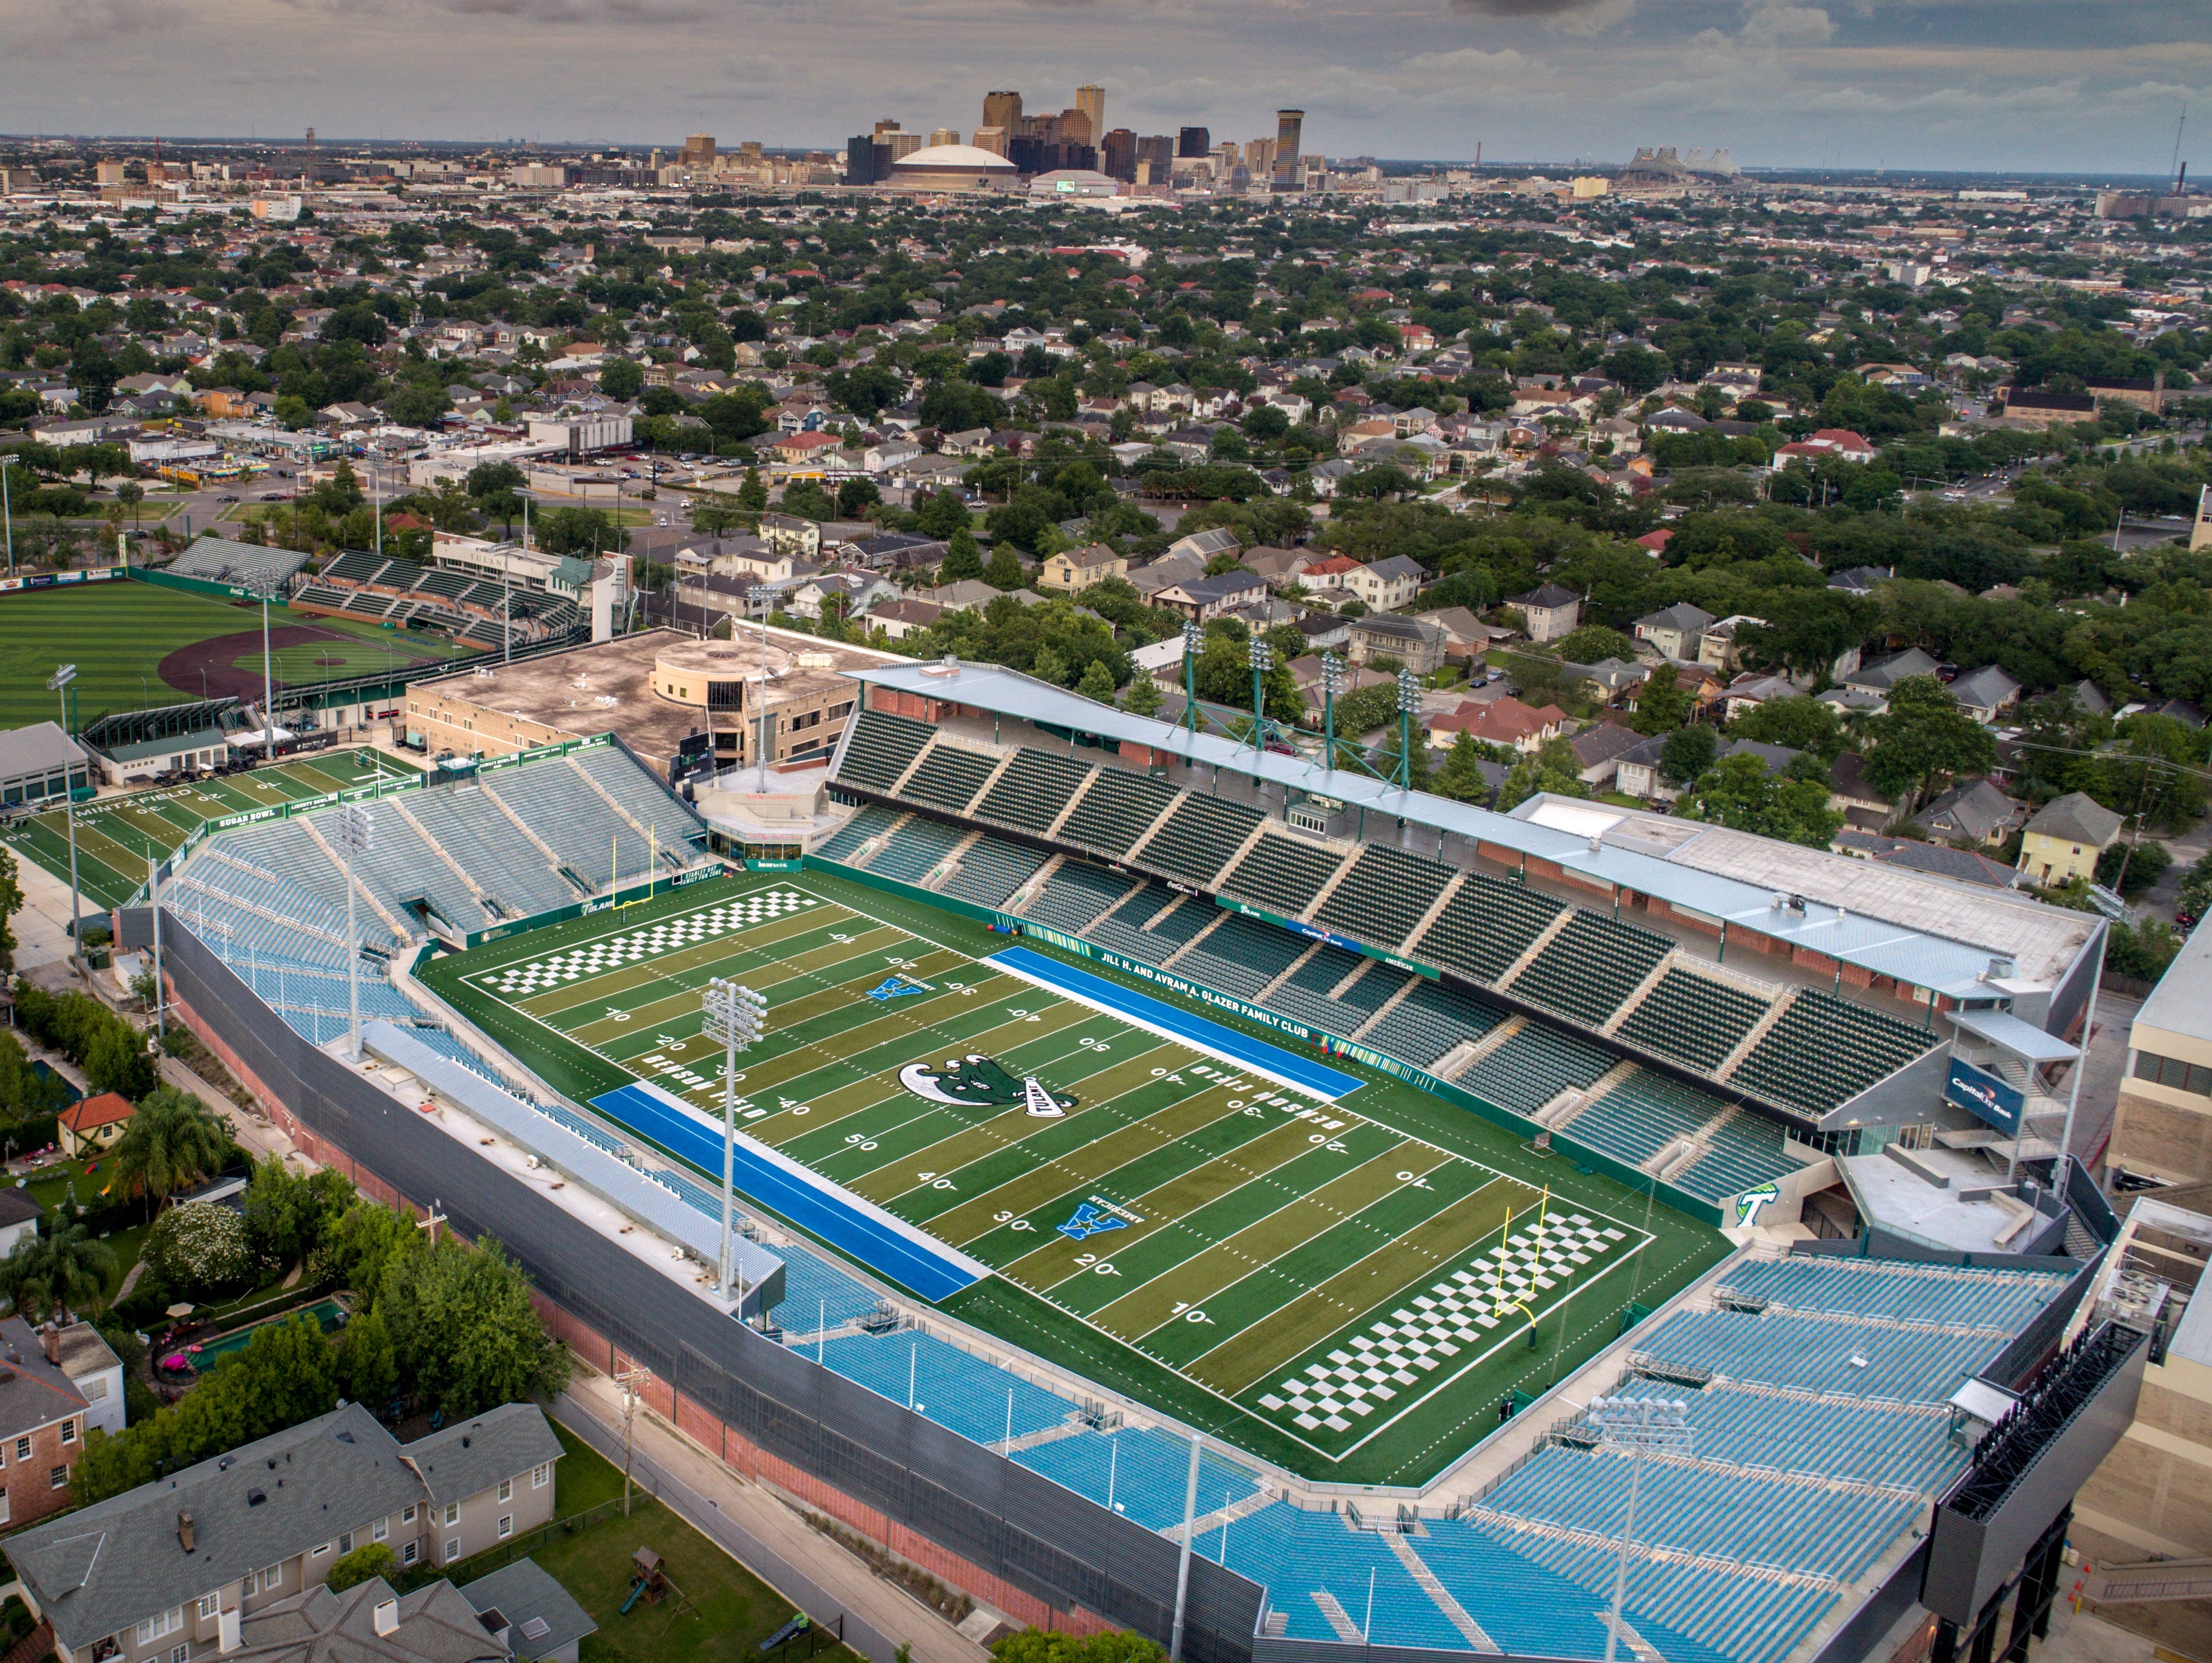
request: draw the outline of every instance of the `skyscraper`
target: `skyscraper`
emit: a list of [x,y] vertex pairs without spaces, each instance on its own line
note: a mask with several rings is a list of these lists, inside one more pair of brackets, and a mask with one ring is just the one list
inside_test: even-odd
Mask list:
[[716,155],[716,140],[712,135],[696,134],[686,137],[683,152],[684,166],[696,170],[711,169]]
[[1170,175],[1175,154],[1175,140],[1165,134],[1141,137],[1135,143],[1135,159],[1139,163],[1152,163],[1149,178],[1152,182],[1164,182]]
[[1278,183],[1295,183],[1297,177],[1297,165],[1302,143],[1303,111],[1286,109],[1278,111],[1278,130],[1273,155],[1273,177]]
[[1118,128],[1108,130],[1100,147],[1101,161],[1100,170],[1115,179],[1134,181],[1137,138],[1132,129]]
[[1180,129],[1176,153],[1178,156],[1187,158],[1204,157],[1208,155],[1211,146],[1209,129],[1203,126],[1186,126]]
[[1101,143],[1103,137],[1108,130],[1104,118],[1105,90],[1102,85],[1086,84],[1077,88],[1076,106],[1090,120],[1089,143]]
[[995,90],[985,94],[981,126],[1000,129],[1011,137],[1019,132],[1022,116],[1022,95],[1017,90]]

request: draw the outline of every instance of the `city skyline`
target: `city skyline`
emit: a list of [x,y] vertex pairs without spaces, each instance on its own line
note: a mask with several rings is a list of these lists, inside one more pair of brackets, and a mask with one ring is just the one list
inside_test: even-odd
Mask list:
[[972,129],[986,91],[1024,87],[1057,108],[1083,85],[1103,88],[1111,124],[1155,134],[1195,124],[1240,143],[1268,134],[1279,107],[1305,110],[1309,149],[1413,160],[1626,160],[1638,145],[1728,146],[1743,167],[2051,171],[2151,174],[2168,168],[2184,106],[2212,104],[2212,46],[2198,9],[2176,0],[2087,9],[2050,0],[1861,0],[1821,7],[1772,0],[1237,0],[1200,11],[1166,3],[1139,13],[1010,0],[919,0],[889,26],[816,11],[802,21],[750,3],[714,8],[700,0],[395,0],[370,12],[285,0],[217,0],[186,9],[161,0],[106,0],[62,11],[0,0],[13,48],[0,72],[0,106],[16,131],[295,135],[311,124],[327,134],[464,141],[519,136],[576,143],[666,143],[678,128],[755,137],[775,147],[836,149],[859,126],[890,115],[912,130]]

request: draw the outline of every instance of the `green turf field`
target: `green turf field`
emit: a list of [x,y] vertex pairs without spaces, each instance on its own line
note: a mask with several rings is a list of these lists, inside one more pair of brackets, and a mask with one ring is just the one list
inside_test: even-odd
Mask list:
[[1718,1232],[1658,1209],[1610,1180],[1533,1153],[1511,1135],[1401,1083],[1347,1066],[1361,1083],[1337,1102],[1314,1099],[979,961],[1010,944],[956,916],[813,871],[720,882],[441,959],[422,974],[434,990],[580,1103],[639,1077],[708,1110],[720,1104],[720,1052],[699,1035],[698,990],[712,974],[743,980],[769,999],[769,1037],[741,1061],[744,1132],[982,1262],[997,1272],[943,1302],[945,1311],[1314,1477],[1369,1484],[1419,1482],[1493,1426],[1502,1395],[1541,1390],[1563,1363],[1611,1340],[1631,1300],[1652,1306],[1726,1251]]
[[[45,684],[59,664],[77,665],[76,717],[82,726],[108,713],[150,707],[200,697],[198,686],[164,686],[158,671],[168,653],[211,638],[260,629],[260,610],[210,597],[127,580],[0,595],[0,730],[60,717],[58,701]],[[279,655],[278,677],[288,686],[371,672],[393,664],[394,634],[368,621],[297,617],[279,608],[271,611],[271,627],[310,623],[345,638],[287,650]],[[436,637],[407,634],[398,665],[482,650],[454,646]],[[258,676],[262,664],[258,647],[236,661]],[[326,667],[315,660],[337,657],[344,662]]]
[[[79,804],[75,816],[78,883],[88,903],[105,908],[123,904],[146,882],[149,859],[167,855],[206,821],[255,808],[316,798],[385,777],[413,775],[418,769],[370,748],[324,751],[204,782],[161,787]],[[67,883],[70,873],[67,810],[57,808],[13,821],[0,834],[0,841]]]

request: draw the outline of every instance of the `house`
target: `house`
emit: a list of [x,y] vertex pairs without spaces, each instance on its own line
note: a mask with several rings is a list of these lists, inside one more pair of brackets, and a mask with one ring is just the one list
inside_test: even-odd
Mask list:
[[1662,760],[1668,735],[1658,735],[1641,739],[1638,743],[1621,752],[1615,759],[1614,790],[1648,801],[1657,800],[1671,802],[1680,797],[1680,791],[1667,781],[1662,771]]
[[1103,543],[1092,543],[1081,548],[1052,555],[1043,561],[1037,580],[1042,587],[1074,593],[1109,578],[1125,577],[1128,569],[1127,560]]
[[1933,837],[1946,841],[1995,846],[2004,842],[2026,814],[2024,806],[2008,797],[1986,779],[1959,781],[1913,816],[1913,822]]
[[2031,883],[2050,887],[2077,876],[2094,880],[2098,856],[2118,840],[2124,822],[2123,816],[2097,803],[2085,793],[2075,791],[2045,804],[2026,822],[2018,867]]
[[1352,574],[1364,569],[1362,563],[1351,556],[1339,555],[1310,560],[1299,575],[1299,586],[1310,593],[1325,595],[1341,590]]
[[[83,1393],[23,1318],[13,1314],[0,1322],[0,1355],[5,1357],[4,1378],[0,1380],[0,1526],[14,1528],[31,1524],[74,1503],[70,1484],[73,1469],[83,1449],[88,1405]],[[119,1378],[112,1388],[120,1396]]]
[[1741,755],[1759,758],[1769,777],[1780,777],[1788,774],[1790,765],[1806,753],[1785,746],[1738,738],[1723,745],[1716,752],[1715,766]]
[[1279,548],[1262,546],[1243,551],[1241,564],[1265,579],[1273,589],[1284,590],[1304,586],[1303,574],[1317,561],[1313,551],[1302,548]]
[[1426,677],[1443,665],[1445,648],[1443,633],[1437,626],[1418,618],[1378,612],[1352,622],[1349,631],[1348,654],[1353,664],[1365,665],[1381,656],[1395,659],[1416,675]]
[[1481,622],[1468,608],[1450,606],[1414,615],[1436,626],[1443,632],[1447,661],[1468,664],[1483,655],[1493,643],[1511,638],[1512,631]]
[[1682,661],[1698,659],[1705,631],[1717,621],[1714,616],[1688,603],[1679,603],[1637,620],[1632,627],[1635,639],[1648,642],[1664,658]]
[[1218,555],[1240,554],[1242,549],[1241,540],[1234,531],[1224,527],[1216,527],[1185,536],[1170,544],[1160,557],[1164,560],[1186,555],[1195,558],[1200,569]]
[[1767,701],[1800,696],[1800,689],[1784,677],[1747,673],[1738,677],[1726,686],[1720,696],[1727,717],[1731,719]]
[[884,602],[869,608],[866,621],[872,628],[881,628],[890,640],[898,642],[932,627],[947,609],[927,600],[904,598]]
[[127,1099],[112,1091],[84,1098],[63,1111],[58,1118],[58,1138],[65,1156],[76,1159],[111,1148],[122,1134],[136,1111]]
[[1148,604],[1158,604],[1158,596],[1166,589],[1202,575],[1206,561],[1188,555],[1176,555],[1171,551],[1148,563],[1130,569],[1124,574]]
[[1201,624],[1241,606],[1265,599],[1267,592],[1266,581],[1255,574],[1237,569],[1217,576],[1195,578],[1165,587],[1152,598],[1154,604],[1171,609]]
[[1593,786],[1607,786],[1616,778],[1621,757],[1644,743],[1645,737],[1614,722],[1607,721],[1574,736],[1569,742],[1581,765],[1578,777]]
[[1562,668],[1580,678],[1592,696],[1608,707],[1615,705],[1649,679],[1651,673],[1649,666],[1609,658],[1590,665],[1564,665]]
[[373,1577],[339,1593],[320,1583],[248,1614],[209,1648],[236,1663],[325,1663],[337,1659],[375,1659],[380,1663],[507,1663],[515,1654],[473,1605],[445,1579],[400,1596],[380,1577]]
[[[577,1663],[581,1639],[597,1631],[597,1624],[565,1588],[527,1556],[463,1586],[459,1592],[483,1620],[483,1626],[504,1640],[510,1652],[540,1663]],[[494,1617],[504,1620],[496,1632]]]
[[720,538],[705,538],[678,548],[674,563],[681,574],[743,578],[763,583],[775,583],[805,574],[797,563],[805,557],[791,551],[790,548],[778,549],[750,534],[737,534]]
[[1697,643],[1696,661],[1723,677],[1734,677],[1741,667],[1741,643],[1739,634],[1744,626],[1763,626],[1766,621],[1747,615],[1734,615],[1709,624]]
[[1942,668],[1937,660],[1919,647],[1911,647],[1850,672],[1843,683],[1848,688],[1887,695],[1897,683],[1909,677],[1933,677]]
[[1844,569],[1832,574],[1826,586],[1855,595],[1864,596],[1871,594],[1876,584],[1892,580],[1894,575],[1893,568],[1862,566]]
[[352,1404],[13,1536],[7,1546],[27,1606],[52,1628],[59,1663],[157,1663],[234,1649],[250,1619],[325,1582],[333,1563],[360,1545],[386,1543],[401,1566],[453,1563],[553,1521],[556,1466],[563,1451],[542,1411],[533,1404],[507,1405],[402,1446],[362,1405]]
[[1509,695],[1486,702],[1463,701],[1456,711],[1433,718],[1429,724],[1431,745],[1449,748],[1463,731],[1480,741],[1506,746],[1525,753],[1534,753],[1547,740],[1558,736],[1568,718],[1556,705],[1534,708]]
[[787,433],[768,447],[775,460],[788,466],[820,466],[835,458],[842,441],[839,435],[817,430]]
[[1425,574],[1419,563],[1407,556],[1395,555],[1359,567],[1346,575],[1342,586],[1374,612],[1392,610],[1412,601],[1418,593]]
[[758,535],[761,540],[774,550],[801,559],[815,559],[820,555],[822,531],[819,523],[804,517],[770,513],[762,515],[758,522]]
[[1951,695],[1965,712],[1984,725],[1989,725],[2019,701],[2023,684],[2000,666],[1988,665],[1958,677],[1950,685]]
[[9,1188],[0,1189],[0,1259],[4,1259],[21,1241],[36,1236],[38,1225],[43,1215],[41,1210],[26,1191]]
[[1833,852],[1882,865],[1989,888],[2008,889],[2017,886],[2018,871],[1979,853],[1944,845],[1886,836],[1863,829],[1846,828],[1838,832],[1829,846]]
[[1578,626],[1580,598],[1572,592],[1555,584],[1547,583],[1528,593],[1510,598],[1508,604],[1522,611],[1529,639],[1540,643],[1562,638]]
[[1847,825],[1876,832],[1887,826],[1894,813],[1894,802],[1865,781],[1863,757],[1860,754],[1848,751],[1839,755],[1831,768],[1829,808],[1844,814]]

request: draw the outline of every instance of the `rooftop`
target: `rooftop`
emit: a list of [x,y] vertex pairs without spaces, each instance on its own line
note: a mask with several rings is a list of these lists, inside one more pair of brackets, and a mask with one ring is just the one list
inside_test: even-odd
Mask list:
[[2212,1044],[2212,928],[2193,931],[2137,1013],[2135,1024]]

